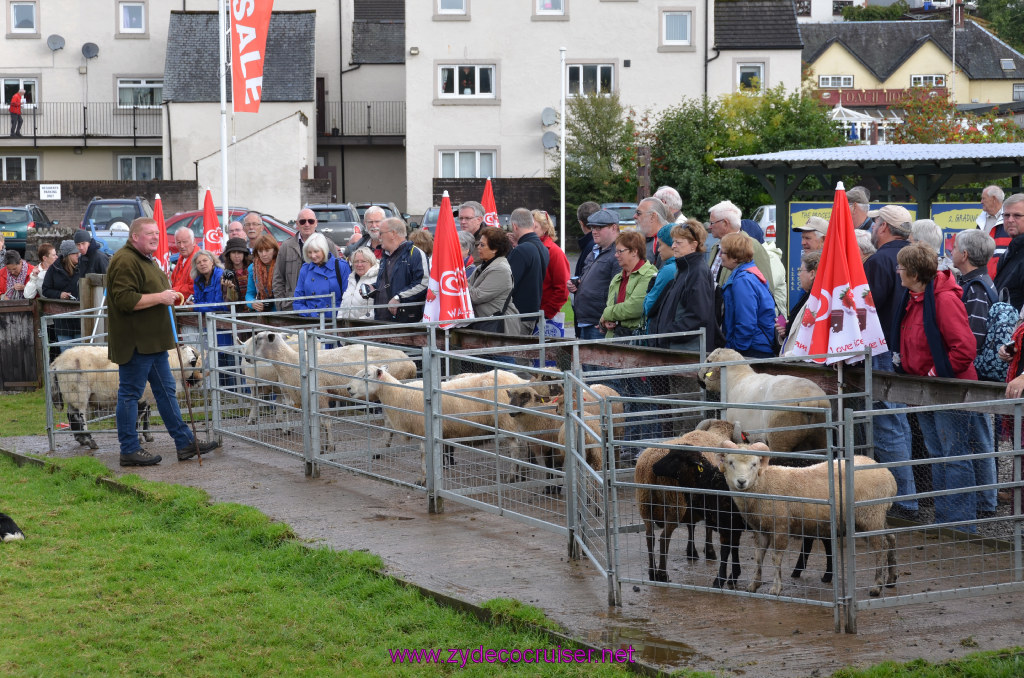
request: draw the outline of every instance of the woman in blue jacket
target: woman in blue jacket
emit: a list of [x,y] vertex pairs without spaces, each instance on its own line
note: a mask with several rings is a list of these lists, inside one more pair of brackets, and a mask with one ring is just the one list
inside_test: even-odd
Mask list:
[[346,262],[334,256],[326,238],[321,234],[315,233],[303,244],[303,255],[304,263],[300,269],[295,292],[295,297],[332,294],[332,298],[297,299],[293,305],[294,310],[305,316],[314,317],[318,309],[336,308],[340,307],[351,269]]
[[750,358],[766,358],[774,356],[772,344],[774,333],[775,305],[765,275],[754,265],[752,239],[744,233],[737,232],[726,235],[721,240],[720,251],[723,266],[733,271],[722,287],[724,306],[723,332],[726,338],[726,346]]
[[[193,255],[191,264],[192,268],[193,290],[192,302],[195,310],[200,313],[230,313],[229,307],[225,303],[222,285],[224,269],[220,260],[209,250],[200,250]],[[223,353],[218,353],[217,367],[226,368],[234,366],[233,356]],[[217,336],[217,346],[228,346],[232,344],[230,331],[218,331]],[[234,379],[230,374],[220,371],[218,377],[218,382],[222,387],[234,385]],[[205,321],[201,319],[201,330],[205,330]]]

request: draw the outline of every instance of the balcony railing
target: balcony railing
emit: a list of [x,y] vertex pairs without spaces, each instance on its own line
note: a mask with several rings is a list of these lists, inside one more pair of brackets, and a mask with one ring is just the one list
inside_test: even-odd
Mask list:
[[[150,138],[162,136],[162,107],[122,107],[116,103],[45,102],[23,107],[24,123],[21,132],[24,137],[49,138]],[[5,118],[9,110],[5,107],[3,111]]]
[[317,124],[317,133],[321,136],[405,136],[405,101],[335,101],[323,103],[323,109],[318,109]]

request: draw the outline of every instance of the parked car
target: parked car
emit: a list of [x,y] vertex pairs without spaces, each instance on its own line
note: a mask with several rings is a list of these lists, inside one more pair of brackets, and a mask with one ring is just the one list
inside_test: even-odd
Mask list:
[[[411,222],[409,227],[414,228],[419,227],[433,234],[436,228],[440,212],[440,208],[435,206],[426,210],[422,218],[422,223]],[[458,211],[453,208],[453,217],[455,225],[457,231],[461,229],[458,217]]]
[[635,213],[637,208],[637,203],[627,202],[611,202],[601,204],[601,209],[608,209],[618,214],[620,230],[623,232],[636,229]]
[[367,209],[371,206],[377,206],[384,210],[386,218],[398,217],[409,223],[410,214],[402,213],[398,208],[396,204],[392,202],[358,202],[354,204],[357,210],[361,223]]
[[310,209],[316,214],[318,223],[317,230],[337,245],[344,247],[348,245],[353,234],[362,231],[360,216],[355,206],[350,203],[342,204],[306,204],[303,209]]
[[[165,219],[166,230],[171,263],[176,262],[178,255],[178,249],[174,239],[174,233],[181,227],[189,227],[198,241],[202,240],[204,233],[203,210],[193,210],[177,213]],[[294,227],[285,224],[269,214],[261,214],[264,226],[278,241],[282,242],[295,233]],[[244,215],[253,210],[243,207],[229,207],[229,219],[233,221],[242,219]],[[221,210],[217,208],[218,222],[223,222]]]
[[3,235],[6,248],[16,250],[25,255],[27,238],[30,231],[39,228],[47,228],[58,225],[59,221],[51,221],[37,205],[31,204],[23,206],[0,207],[0,231]]
[[92,199],[87,207],[81,223],[81,228],[90,231],[93,237],[100,245],[103,252],[111,254],[127,242],[128,228],[134,219],[144,216],[152,217],[153,211],[148,199],[137,196],[133,198],[119,199],[105,199],[97,197]]
[[764,234],[766,240],[774,241],[776,238],[776,206],[773,204],[759,206],[754,213],[751,219],[759,224]]

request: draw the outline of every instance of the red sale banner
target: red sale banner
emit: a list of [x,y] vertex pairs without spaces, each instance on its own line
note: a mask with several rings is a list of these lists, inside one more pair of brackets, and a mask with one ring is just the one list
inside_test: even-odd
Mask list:
[[232,103],[234,112],[258,112],[261,99],[265,52],[273,0],[231,0],[231,20]]

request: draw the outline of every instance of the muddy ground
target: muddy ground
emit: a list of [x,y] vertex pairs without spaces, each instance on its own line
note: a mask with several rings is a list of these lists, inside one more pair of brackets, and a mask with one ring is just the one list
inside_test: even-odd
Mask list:
[[[833,611],[816,606],[652,587],[623,585],[621,609],[607,606],[607,582],[587,560],[569,560],[564,538],[501,517],[448,502],[442,515],[427,513],[425,495],[326,467],[319,478],[305,477],[300,459],[226,439],[223,449],[205,457],[203,463],[174,461],[174,449],[164,434],[146,448],[165,456],[161,465],[134,471],[148,479],[201,487],[214,501],[252,505],[275,519],[288,523],[301,538],[336,548],[367,550],[381,555],[390,573],[430,589],[477,604],[495,597],[511,597],[540,608],[571,635],[601,647],[634,646],[645,661],[670,669],[684,667],[716,672],[723,676],[826,676],[844,666],[867,666],[887,660],[904,661],[919,658],[941,662],[974,651],[1024,645],[1024,625],[1020,621],[1021,594],[997,595],[860,612],[858,635],[833,633]],[[53,457],[67,457],[87,452],[69,439],[60,439],[57,451],[49,451],[46,437],[0,438],[0,448]],[[112,436],[96,436],[102,447],[92,454],[120,475],[116,445]],[[706,564],[686,564],[680,542],[673,542],[669,570],[674,579]]]

